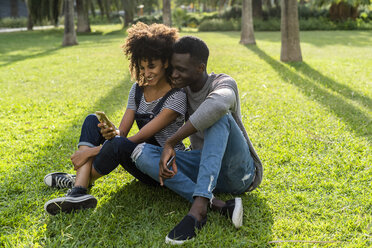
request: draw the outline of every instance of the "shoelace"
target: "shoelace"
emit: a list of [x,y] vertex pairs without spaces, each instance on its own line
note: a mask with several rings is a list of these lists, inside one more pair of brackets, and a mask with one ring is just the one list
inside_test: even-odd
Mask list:
[[73,178],[71,177],[56,177],[56,186],[62,188],[67,188],[72,187],[74,182],[73,183]]

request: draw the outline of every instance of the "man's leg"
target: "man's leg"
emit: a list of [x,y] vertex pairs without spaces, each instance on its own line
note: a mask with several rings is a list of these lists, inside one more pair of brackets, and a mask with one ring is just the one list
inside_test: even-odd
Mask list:
[[[228,192],[233,193],[244,192],[244,185],[249,180],[241,180],[247,175],[243,173],[240,177],[232,177],[237,172],[246,171],[246,169],[240,170],[238,169],[249,167],[251,158],[249,152],[248,146],[240,130],[231,115],[226,115],[208,129],[204,130],[204,142],[198,174],[197,181],[193,192],[194,201],[188,215],[167,235],[166,242],[171,243],[181,243],[190,238],[194,238],[195,234],[194,229],[202,227],[206,221],[208,203],[213,199],[213,193],[220,180],[221,174],[229,182],[224,184],[224,192]],[[212,202],[212,208],[226,213],[228,209],[237,210],[239,217],[241,221],[243,213],[241,204],[238,209],[234,207],[235,202],[240,203],[238,200],[232,203],[231,207],[227,206],[225,202],[215,199]],[[234,173],[225,175],[232,169]],[[238,180],[242,182],[233,182],[230,180]],[[238,226],[242,223],[233,224]],[[238,165],[231,165],[236,162]],[[237,138],[240,142],[235,142]],[[246,188],[250,187],[247,184]],[[243,184],[243,190],[241,190]]]
[[[200,151],[195,150],[191,151],[176,151],[176,161],[178,172],[173,178],[167,179],[163,182],[165,186],[184,198],[189,201],[193,203],[193,195],[197,177],[198,168],[200,160]],[[138,169],[144,173],[148,175],[153,179],[159,182],[159,164],[160,158],[163,148],[149,144],[140,144],[136,150],[134,151],[132,156]]]

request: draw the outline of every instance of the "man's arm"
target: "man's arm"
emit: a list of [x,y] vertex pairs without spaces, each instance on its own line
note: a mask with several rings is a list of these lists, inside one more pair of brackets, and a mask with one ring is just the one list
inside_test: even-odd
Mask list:
[[163,179],[170,178],[174,176],[177,172],[176,158],[172,162],[171,166],[174,170],[172,172],[166,165],[168,160],[173,156],[175,156],[175,152],[174,148],[176,144],[180,142],[184,139],[193,134],[197,132],[196,128],[194,127],[190,121],[187,121],[177,132],[166,141],[160,160],[159,165],[159,177],[160,185],[163,186]]
[[220,119],[231,110],[233,110],[236,106],[236,95],[232,87],[227,86],[223,86],[216,89],[211,92],[194,113],[190,116],[190,120],[194,127],[199,131],[204,130],[211,126]]

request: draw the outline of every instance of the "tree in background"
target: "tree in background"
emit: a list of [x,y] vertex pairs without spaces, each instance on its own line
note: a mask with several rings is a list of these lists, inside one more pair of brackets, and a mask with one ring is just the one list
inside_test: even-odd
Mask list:
[[102,0],[97,0],[97,1],[100,11],[101,18],[103,18],[105,14],[105,11],[104,6]]
[[105,11],[107,19],[110,20],[111,18],[111,5],[110,0],[103,0]]
[[91,30],[89,20],[89,14],[88,10],[89,6],[89,1],[80,0],[76,0],[77,18],[77,32],[91,32]]
[[30,0],[25,0],[27,8],[28,15],[27,16],[27,30],[31,31],[32,30],[33,30],[34,23],[33,20],[30,7]]
[[133,21],[136,7],[136,5],[135,1],[131,0],[122,0],[122,3],[125,14],[124,19],[124,27],[128,27],[130,23],[134,22]]
[[252,0],[243,0],[242,17],[241,22],[242,20],[241,27],[241,37],[240,44],[245,44],[243,45],[252,44],[256,44],[254,34],[253,22],[252,9]]
[[18,1],[12,0],[7,0],[10,1],[10,16],[14,18],[18,17]]
[[300,45],[299,28],[298,11],[297,4],[297,0],[281,0],[281,53],[280,60],[284,62],[289,62],[302,61],[302,57]]
[[64,46],[68,46],[77,45],[78,43],[76,38],[76,34],[74,26],[74,1],[72,0],[64,0],[64,9],[65,13],[64,32],[63,42],[62,45]]
[[319,6],[326,6],[331,5],[329,9],[330,19],[334,21],[344,21],[350,18],[351,19],[355,20],[358,16],[358,7],[362,5],[368,5],[371,3],[370,0],[314,0],[315,4]]
[[252,0],[252,5],[253,17],[256,18],[262,19],[263,11],[262,4],[262,0]]
[[171,0],[163,0],[163,23],[166,25],[170,27],[172,26],[171,13]]
[[27,23],[28,30],[32,30],[34,23],[38,22],[40,23],[45,20],[49,20],[50,21],[56,26],[58,26],[58,19],[62,9],[63,0],[26,0],[26,3],[28,11],[28,25]]
[[139,4],[143,4],[144,6],[144,12],[148,14],[149,15],[151,15],[155,8],[159,9],[159,1],[157,0],[139,0],[138,2]]

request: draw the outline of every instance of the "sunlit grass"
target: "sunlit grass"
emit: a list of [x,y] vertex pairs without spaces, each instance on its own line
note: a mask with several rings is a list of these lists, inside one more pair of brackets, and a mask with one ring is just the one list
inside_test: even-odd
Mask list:
[[[244,196],[244,227],[237,232],[227,220],[214,213],[210,213],[209,222],[190,246],[221,247],[270,246],[269,241],[335,241],[321,245],[325,247],[368,247],[372,245],[372,171],[371,167],[372,111],[372,36],[370,32],[336,31],[332,32],[301,32],[301,43],[304,63],[285,64],[280,62],[280,32],[256,32],[257,47],[238,45],[240,34],[236,32],[214,33],[184,33],[198,36],[205,40],[210,48],[209,72],[226,73],[234,77],[239,85],[243,120],[249,135],[264,164],[264,180],[259,190]],[[44,212],[43,205],[47,200],[63,195],[65,191],[46,188],[42,180],[44,175],[53,171],[73,172],[69,157],[76,148],[82,121],[86,115],[96,110],[104,110],[115,123],[119,123],[126,105],[127,95],[131,85],[127,62],[120,47],[126,34],[117,26],[93,26],[94,34],[78,35],[79,46],[65,48],[61,46],[63,30],[55,30],[0,34],[0,123],[1,127],[0,142],[0,246],[28,247],[123,246],[163,247],[165,234],[187,213],[190,204],[167,190],[147,187],[136,181],[120,168],[97,182],[91,193],[99,199],[98,209],[51,217]],[[281,247],[312,247],[314,243],[277,243]],[[222,195],[223,200],[232,196]]]

